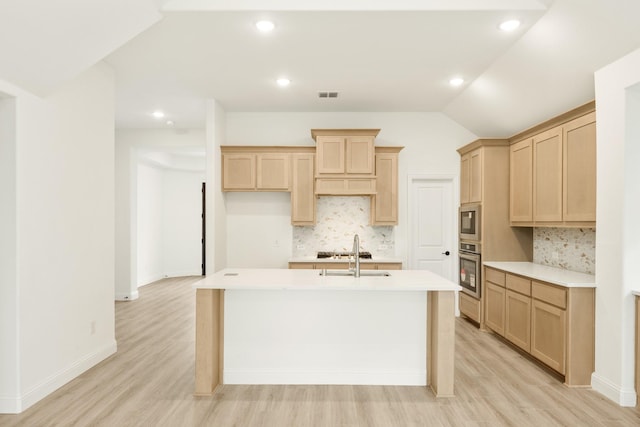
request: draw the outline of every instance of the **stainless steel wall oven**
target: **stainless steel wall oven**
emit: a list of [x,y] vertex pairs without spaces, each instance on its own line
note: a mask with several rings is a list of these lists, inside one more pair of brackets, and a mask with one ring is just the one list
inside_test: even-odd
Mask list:
[[480,300],[481,294],[481,256],[480,243],[474,242],[460,242],[459,259],[459,284],[462,288],[462,292]]

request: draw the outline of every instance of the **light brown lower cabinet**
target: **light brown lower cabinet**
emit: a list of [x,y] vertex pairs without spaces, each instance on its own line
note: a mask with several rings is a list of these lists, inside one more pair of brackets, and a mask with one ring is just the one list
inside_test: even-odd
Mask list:
[[595,343],[595,288],[564,287],[491,268],[485,267],[486,288],[485,323],[487,327],[565,377],[565,384],[572,386],[589,386],[594,369]]
[[546,303],[534,299],[532,303],[532,321],[531,354],[544,363],[561,374],[565,374],[566,322],[566,311]]
[[476,322],[476,323],[480,323],[481,319],[481,301],[466,294],[459,291],[459,309],[461,313],[470,319]]
[[485,290],[486,307],[485,318],[485,325],[503,337],[505,332],[505,288],[488,281],[487,280]]
[[504,336],[514,344],[526,351],[529,352],[531,348],[531,297],[510,290],[506,290],[505,298],[506,312],[505,332]]

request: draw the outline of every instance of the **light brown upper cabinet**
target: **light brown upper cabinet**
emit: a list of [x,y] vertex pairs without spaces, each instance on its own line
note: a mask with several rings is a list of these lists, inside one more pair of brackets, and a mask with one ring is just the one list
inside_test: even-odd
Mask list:
[[374,136],[330,136],[316,135],[317,158],[316,156],[317,163],[316,167],[318,175],[331,174],[374,174]]
[[371,217],[370,221],[371,225],[398,225],[398,157],[399,151],[404,147],[376,147],[375,162],[376,184],[376,194],[371,197]]
[[[257,153],[248,151],[240,152],[227,152],[223,149],[222,158],[223,162],[222,185],[223,191],[289,191],[290,187],[289,171],[290,167],[290,158],[288,153]],[[243,151],[241,147],[234,149]]]
[[222,191],[258,192],[266,191],[291,193],[291,224],[296,225],[314,225],[316,220],[315,173],[315,147],[299,146],[221,146],[222,162]]
[[563,152],[563,192],[565,196],[563,200],[563,220],[568,221],[596,221],[596,130],[595,113],[591,113],[567,124],[563,129],[563,137],[564,141]]
[[596,199],[596,151],[595,112],[591,112],[515,143],[511,145],[510,168],[510,221],[513,226],[564,226],[595,227]]
[[316,143],[316,180],[315,191],[316,195],[372,195],[376,193],[375,161],[375,152],[374,141],[380,129],[312,129],[311,134]]
[[528,139],[511,145],[510,150],[510,218],[512,223],[516,223],[520,222],[529,223],[533,221],[533,164],[533,148],[532,140]]
[[260,153],[256,155],[257,173],[257,189],[267,191],[288,191],[290,187],[289,175],[290,155],[287,153]]
[[563,166],[562,157],[563,148],[562,135],[562,127],[556,127],[533,138],[533,204],[534,212],[533,217],[536,222],[562,221],[562,201],[563,195],[562,188]]
[[315,155],[312,153],[291,154],[292,174],[291,199],[291,221],[292,225],[313,225],[316,221],[316,198],[314,194],[314,173]]
[[222,176],[222,191],[254,191],[256,179],[255,154],[249,153],[231,153],[227,154],[223,153],[222,156],[223,169]]
[[461,204],[472,203],[478,203],[482,202],[482,183],[483,172],[482,168],[483,164],[482,159],[482,149],[479,148],[461,156],[461,171],[460,175],[461,179],[460,202]]

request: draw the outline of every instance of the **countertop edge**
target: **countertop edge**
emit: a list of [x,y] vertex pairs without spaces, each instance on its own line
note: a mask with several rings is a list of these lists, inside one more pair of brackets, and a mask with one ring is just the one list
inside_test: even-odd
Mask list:
[[595,276],[590,274],[561,269],[528,262],[508,262],[484,261],[483,265],[523,276],[568,288],[596,288]]
[[205,277],[192,285],[194,289],[258,290],[285,290],[362,291],[457,291],[461,290],[460,286],[446,279],[425,270],[394,270],[389,277],[371,276],[364,276],[357,278],[350,276],[320,276],[317,270],[291,269],[238,269],[228,268]]

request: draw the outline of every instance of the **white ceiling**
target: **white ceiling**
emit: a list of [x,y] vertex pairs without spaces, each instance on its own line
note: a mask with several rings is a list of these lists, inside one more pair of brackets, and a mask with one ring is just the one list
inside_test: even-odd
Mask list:
[[[53,2],[30,0],[0,0],[0,78],[44,96],[103,58],[116,70],[116,127],[144,128],[167,126],[149,115],[156,109],[163,109],[176,127],[205,127],[205,99],[215,99],[228,111],[410,111],[443,112],[480,137],[506,137],[594,98],[593,72],[640,46],[640,1],[634,0],[394,0],[270,1],[246,0],[60,0]],[[518,31],[508,34],[496,30],[500,21],[515,16],[524,22]],[[252,25],[261,18],[271,18],[278,27],[267,36],[258,33]],[[451,88],[447,82],[455,74],[467,79],[461,88]],[[318,99],[317,91],[339,91],[338,99]],[[275,79],[286,74],[293,83],[285,89],[276,86]]]

